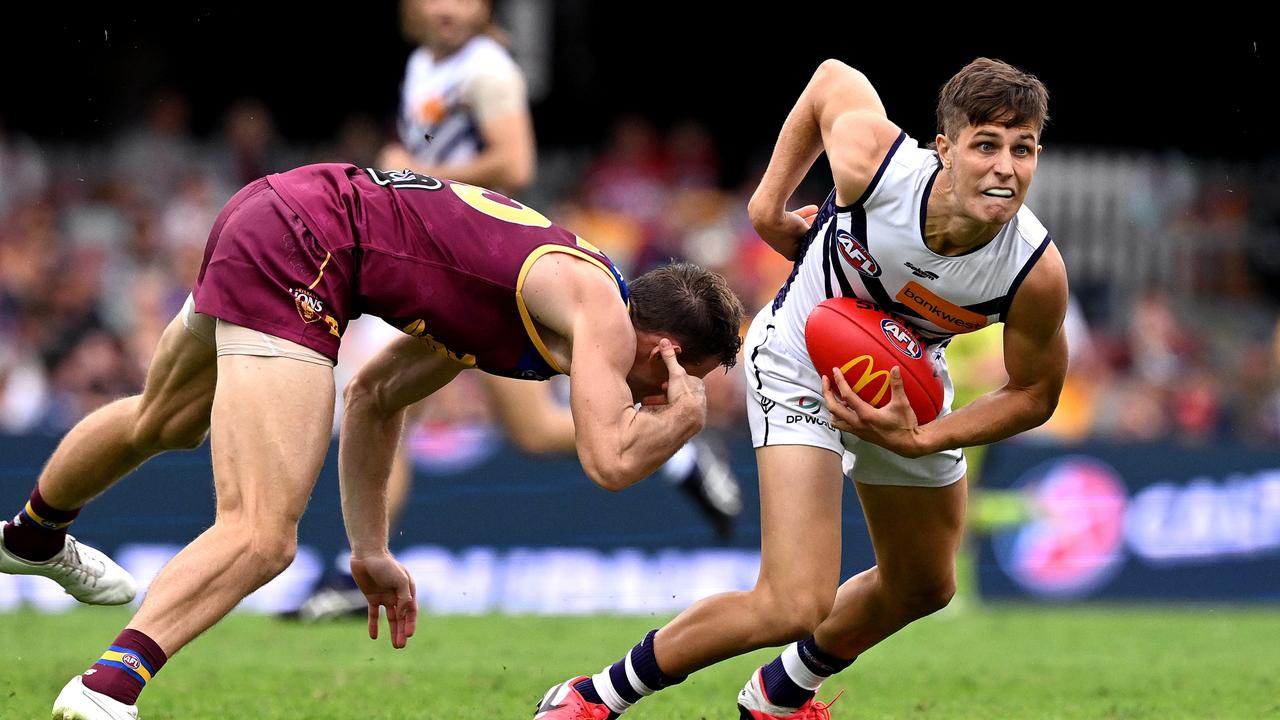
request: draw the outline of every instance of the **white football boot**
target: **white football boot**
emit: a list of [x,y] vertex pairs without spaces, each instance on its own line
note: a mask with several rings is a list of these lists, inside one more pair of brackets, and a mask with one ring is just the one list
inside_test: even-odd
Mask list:
[[73,536],[67,535],[64,546],[60,552],[48,560],[41,562],[28,561],[14,555],[5,548],[3,541],[3,533],[0,533],[0,572],[18,575],[36,575],[50,578],[62,586],[67,593],[83,603],[98,605],[117,605],[130,602],[136,595],[137,583],[131,575],[102,552],[76,541]]
[[55,701],[52,712],[51,720],[138,720],[137,705],[127,705],[101,693],[88,689],[83,685],[82,676],[78,675],[66,684]]

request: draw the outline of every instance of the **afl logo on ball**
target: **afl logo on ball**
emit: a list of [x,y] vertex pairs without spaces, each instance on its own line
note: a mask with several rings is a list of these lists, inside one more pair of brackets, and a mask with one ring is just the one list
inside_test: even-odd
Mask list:
[[887,318],[881,321],[881,328],[884,334],[893,346],[905,355],[912,359],[919,359],[922,355],[922,349],[920,344],[909,331],[904,328],[899,322],[893,319]]
[[837,230],[836,235],[836,240],[839,251],[844,260],[862,275],[869,277],[878,277],[882,273],[878,264],[863,245],[848,232],[844,230]]

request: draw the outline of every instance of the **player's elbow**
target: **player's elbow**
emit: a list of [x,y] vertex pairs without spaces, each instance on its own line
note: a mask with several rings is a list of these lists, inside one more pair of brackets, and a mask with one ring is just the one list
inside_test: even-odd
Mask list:
[[1038,409],[1038,413],[1036,417],[1036,426],[1042,425],[1050,420],[1055,412],[1058,405],[1059,399],[1058,393],[1051,393],[1041,399]]
[[865,75],[851,66],[837,59],[829,58],[820,64],[814,74],[814,80],[816,84],[825,84],[833,82],[847,81],[851,79],[866,81]]
[[636,475],[619,460],[612,461],[600,458],[589,458],[580,452],[583,469],[591,480],[598,486],[611,492],[620,492],[644,477]]
[[1027,392],[1030,400],[1030,408],[1029,415],[1031,427],[1038,427],[1049,421],[1056,410],[1059,399],[1059,392],[1039,391],[1030,388]]
[[816,76],[821,76],[839,73],[854,70],[851,66],[836,58],[828,58],[820,63],[815,73]]

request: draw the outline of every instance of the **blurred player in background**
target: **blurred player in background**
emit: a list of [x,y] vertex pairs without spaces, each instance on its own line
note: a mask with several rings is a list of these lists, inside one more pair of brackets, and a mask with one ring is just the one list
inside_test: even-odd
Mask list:
[[[888,119],[876,91],[863,74],[833,59],[821,64],[784,123],[769,165],[747,207],[759,236],[796,265],[775,300],[758,314],[747,336],[747,375],[758,397],[748,410],[759,470],[763,543],[759,580],[751,591],[720,594],[696,603],[595,676],[574,678],[549,690],[535,714],[537,720],[613,719],[648,694],[683,681],[692,672],[744,652],[791,642],[779,657],[755,672],[737,698],[740,716],[748,720],[829,719],[827,705],[814,700],[822,681],[849,666],[860,654],[911,622],[946,606],[955,591],[955,558],[964,527],[966,488],[962,447],[994,442],[1045,423],[1058,401],[1068,360],[1063,321],[1067,301],[1066,269],[1046,230],[1023,203],[1037,165],[1040,135],[1047,116],[1047,92],[1039,80],[1007,64],[983,58],[965,67],[945,85],[939,99],[936,150],[920,147]],[[918,426],[895,367],[890,374],[892,400],[877,410],[859,398],[835,369],[836,388],[826,384],[808,356],[803,327],[816,304],[835,295],[863,298],[905,318],[925,341],[946,393],[943,411],[935,421]],[[1005,385],[950,413],[951,389],[943,350],[950,337],[1003,321]],[[839,584],[843,474],[853,477],[876,554],[877,565]],[[823,206],[788,212],[784,206],[817,157],[826,151],[836,186]],[[820,393],[828,402],[815,423],[789,421]]]
[[[367,599],[370,637],[377,638],[380,609],[386,608],[393,647],[403,647],[416,628],[417,603],[412,578],[389,552],[386,486],[406,407],[442,388],[467,367],[530,381],[568,373],[577,452],[587,476],[606,489],[620,490],[651,474],[704,425],[706,412],[702,376],[737,359],[743,308],[722,277],[685,263],[659,268],[628,283],[600,250],[531,209],[485,188],[419,175],[326,163],[256,180],[235,195],[214,222],[193,294],[161,337],[142,394],[103,406],[76,425],[60,443],[18,519],[3,528],[0,571],[51,576],[78,597],[125,601],[134,593],[131,577],[68,539],[66,529],[81,507],[143,461],[164,450],[198,445],[211,430],[216,522],[162,568],[130,623],[91,668],[68,683],[55,701],[54,718],[84,720],[137,718],[135,699],[167,659],[290,564],[297,549],[297,526],[330,443],[334,403],[333,367],[348,320],[364,311],[384,318],[405,333],[362,368],[346,389],[340,443],[340,486],[353,575]],[[29,559],[29,548],[61,547],[50,561]]]
[[[505,47],[501,30],[493,23],[489,0],[402,0],[402,25],[406,38],[419,45],[409,57],[403,78],[398,123],[399,141],[386,145],[377,162],[382,169],[406,169],[490,188],[516,198],[534,177],[536,148],[524,77]],[[568,408],[554,397],[550,384],[521,382],[484,374],[483,385],[501,426],[519,449],[532,454],[574,452],[573,420]],[[729,538],[742,507],[739,486],[726,463],[703,440],[691,440],[659,473],[687,493],[720,538]],[[339,389],[361,363],[401,333],[372,316],[355,320],[346,332],[337,370]],[[302,620],[322,619],[364,610],[365,600],[348,578],[339,576],[313,594],[296,614]],[[403,509],[411,490],[413,471],[406,441],[393,464],[389,503],[393,525]],[[412,408],[406,428],[413,428],[422,415],[423,407]]]

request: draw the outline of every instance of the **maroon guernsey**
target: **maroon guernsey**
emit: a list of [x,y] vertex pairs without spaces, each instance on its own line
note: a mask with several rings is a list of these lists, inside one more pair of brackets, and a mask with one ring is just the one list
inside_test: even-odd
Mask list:
[[575,234],[552,224],[536,211],[486,189],[404,171],[391,173],[339,164],[319,164],[272,175],[245,188],[229,202],[215,224],[195,291],[196,310],[238,324],[289,339],[335,358],[341,334],[349,320],[366,312],[430,343],[442,354],[494,374],[539,380],[561,371],[539,338],[519,293],[524,277],[536,259],[549,252],[564,252],[594,263],[616,280],[622,303],[628,298],[624,279],[605,255]]

